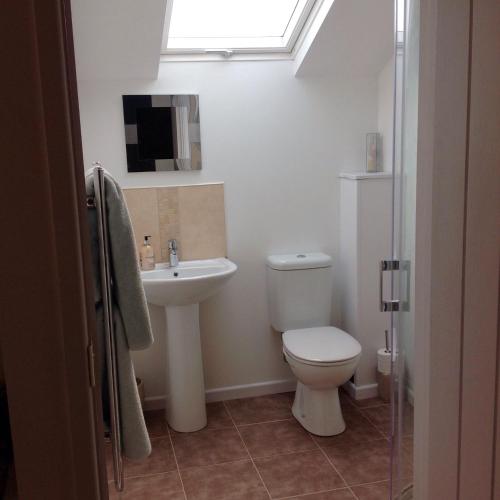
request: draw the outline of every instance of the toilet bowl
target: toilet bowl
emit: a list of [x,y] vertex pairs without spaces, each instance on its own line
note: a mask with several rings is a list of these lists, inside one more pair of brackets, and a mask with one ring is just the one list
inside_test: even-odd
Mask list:
[[346,428],[342,413],[339,399],[338,388],[352,377],[358,364],[361,354],[361,346],[354,338],[347,333],[335,327],[316,327],[288,331],[283,333],[283,352],[292,371],[298,380],[296,392],[292,410],[294,416],[306,430],[316,435],[323,436],[332,436],[343,432]]

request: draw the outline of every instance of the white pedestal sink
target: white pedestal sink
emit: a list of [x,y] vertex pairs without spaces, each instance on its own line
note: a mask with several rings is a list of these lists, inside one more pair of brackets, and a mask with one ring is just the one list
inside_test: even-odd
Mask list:
[[220,289],[223,285],[237,270],[237,265],[225,258],[209,259],[210,260],[181,261],[177,267],[169,267],[163,264],[157,265],[154,270],[140,272],[148,303],[165,307],[167,324],[166,341],[167,354],[166,383],[167,394],[166,401],[166,414],[169,425],[175,430],[181,432],[192,432],[205,427],[207,423],[205,403],[205,393],[199,322],[199,304]]

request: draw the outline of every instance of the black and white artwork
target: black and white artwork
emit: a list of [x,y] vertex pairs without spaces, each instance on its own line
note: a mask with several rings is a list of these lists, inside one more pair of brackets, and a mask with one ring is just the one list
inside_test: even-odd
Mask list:
[[199,99],[198,95],[122,95],[123,105],[127,164],[128,172],[200,170],[202,166],[200,128]]

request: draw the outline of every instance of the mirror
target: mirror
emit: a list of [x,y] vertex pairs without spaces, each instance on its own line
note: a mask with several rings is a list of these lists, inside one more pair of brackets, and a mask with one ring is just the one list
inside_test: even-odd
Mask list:
[[201,170],[202,163],[201,154],[200,120],[198,95],[122,95],[127,163],[128,172],[177,171]]

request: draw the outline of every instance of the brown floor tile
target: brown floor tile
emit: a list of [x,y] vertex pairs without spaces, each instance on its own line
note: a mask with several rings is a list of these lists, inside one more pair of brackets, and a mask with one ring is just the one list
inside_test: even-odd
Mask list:
[[198,467],[186,469],[181,472],[184,485],[188,500],[264,500],[269,498],[267,493],[252,463],[248,460],[205,467]]
[[382,482],[384,483],[371,484],[360,486],[353,487],[352,490],[359,500],[387,500],[389,497],[389,482]]
[[291,420],[249,425],[238,427],[244,442],[253,458],[270,456],[280,454],[317,449],[316,445],[310,436],[296,420]]
[[376,427],[386,434],[390,434],[392,426],[391,407],[390,405],[385,405],[381,406],[367,408],[362,410],[363,415],[369,419]]
[[[390,405],[385,405],[383,406],[375,407],[363,409],[362,412],[376,427],[387,435],[389,435],[392,431],[392,424],[391,409]],[[405,404],[403,412],[403,435],[409,435],[413,434],[413,409],[409,404]]]
[[264,422],[289,419],[292,418],[291,407],[293,400],[291,393],[279,394],[227,401],[226,405],[232,417],[237,425],[243,424],[260,423]]
[[362,409],[367,408],[375,407],[390,404],[386,401],[385,401],[378,397],[373,397],[375,398],[371,398],[356,400],[352,399],[353,404],[358,408]]
[[348,393],[343,390],[339,390],[339,399],[342,407],[344,410],[344,406],[349,407],[355,407],[354,403],[350,396],[349,397]]
[[321,451],[313,451],[289,454],[254,460],[268,490],[273,498],[278,498],[331,490],[344,487],[344,483],[338,474],[334,470]]
[[291,497],[295,499],[306,500],[354,500],[355,498],[353,494],[346,488],[341,489],[327,492],[315,493],[308,495],[302,495],[298,497]]
[[162,473],[176,470],[176,464],[170,440],[167,436],[166,438],[156,438],[151,440],[152,447],[152,451],[149,457],[140,461],[133,461],[128,459],[124,459],[124,475],[127,477]]
[[351,485],[380,481],[388,479],[390,468],[390,449],[388,441],[384,439],[377,441],[373,441],[364,443],[343,445],[329,447],[325,447],[324,449],[343,478]]
[[184,500],[184,495],[180,478],[177,471],[164,474],[160,474],[149,476],[145,476],[125,479],[125,487],[123,492],[117,494],[113,484],[109,484],[109,500]]
[[204,429],[200,431],[191,433],[183,433],[171,432],[172,439],[178,463],[180,469],[191,467],[209,465],[248,458],[248,455],[244,447],[236,428],[227,428],[225,429]]
[[334,436],[323,437],[321,436],[313,436],[313,438],[321,447],[357,443],[361,443],[376,440],[385,437],[372,423],[359,412],[344,412],[344,419],[346,423],[346,430],[341,434]]
[[230,427],[235,427],[230,416],[225,407],[223,402],[214,402],[206,405],[207,415],[207,429],[214,429]]
[[152,438],[166,436],[168,433],[168,424],[167,426],[165,411],[163,410],[144,411],[145,420],[149,435]]

